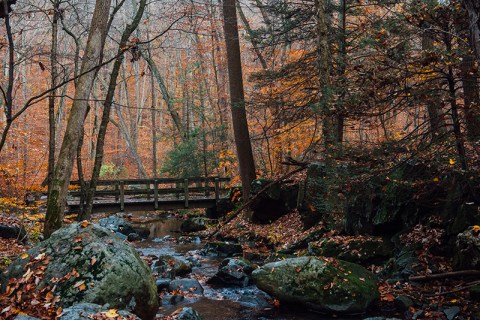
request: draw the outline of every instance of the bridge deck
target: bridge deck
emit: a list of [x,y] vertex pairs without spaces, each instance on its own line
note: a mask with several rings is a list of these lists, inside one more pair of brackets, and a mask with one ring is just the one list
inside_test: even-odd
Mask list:
[[[161,209],[204,208],[214,208],[221,195],[226,189],[220,185],[223,182],[229,182],[229,178],[208,177],[206,178],[199,178],[177,179],[170,178],[148,179],[110,180],[99,180],[93,204],[93,212],[143,211],[149,211]],[[67,204],[70,212],[74,212],[80,210],[80,198],[81,194],[80,190],[76,189],[69,192]],[[77,181],[73,181],[70,185],[77,186],[81,183]]]

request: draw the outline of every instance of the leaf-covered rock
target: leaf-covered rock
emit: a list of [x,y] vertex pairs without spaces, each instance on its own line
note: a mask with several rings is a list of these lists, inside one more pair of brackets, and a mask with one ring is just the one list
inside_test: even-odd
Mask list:
[[253,280],[259,288],[279,299],[281,303],[301,305],[314,310],[346,314],[355,314],[364,313],[370,305],[379,299],[378,288],[373,274],[361,266],[340,260],[310,257],[299,257],[271,263],[265,265],[252,273]]
[[54,293],[60,296],[58,304],[64,308],[84,302],[102,305],[109,304],[111,308],[130,310],[143,319],[151,319],[155,316],[158,306],[156,285],[148,267],[138,254],[135,249],[113,235],[111,231],[97,225],[85,223],[74,223],[67,227],[62,228],[53,233],[49,239],[38,244],[27,252],[28,258],[18,258],[8,268],[2,287],[4,289],[9,278],[21,278],[26,271],[24,266],[33,261],[32,270],[37,262],[42,262],[42,257],[48,257],[49,261],[45,266],[43,273],[39,279],[38,288],[56,286]]

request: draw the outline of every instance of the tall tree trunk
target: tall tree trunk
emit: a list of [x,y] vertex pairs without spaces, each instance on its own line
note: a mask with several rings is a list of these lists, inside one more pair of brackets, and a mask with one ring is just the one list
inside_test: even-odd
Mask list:
[[477,0],[463,0],[464,5],[467,11],[469,19],[470,43],[475,53],[477,59],[480,63],[480,2]]
[[[98,133],[98,136],[96,145],[94,165],[92,171],[92,175],[88,189],[84,213],[80,219],[88,219],[92,213],[93,201],[95,195],[95,191],[99,178],[101,166],[103,161],[104,153],[105,138],[109,121],[119,72],[124,58],[123,51],[131,34],[138,25],[137,17],[140,14],[138,10],[137,13],[132,24],[128,25],[122,36],[117,53],[118,55],[114,63],[114,65],[110,74],[110,79],[105,100],[103,104],[103,108],[102,117]],[[143,9],[145,0],[143,0],[139,7]],[[140,16],[139,20],[143,14],[143,10]]]
[[327,155],[327,157],[334,152],[337,139],[335,134],[339,131],[336,130],[336,121],[332,103],[332,94],[333,96],[331,73],[331,53],[328,35],[328,19],[326,10],[327,0],[315,0],[315,5],[317,21],[317,45],[319,53],[317,59],[319,73],[318,76],[318,82],[319,86],[318,91],[318,97],[320,112],[322,116],[322,129],[324,145]]
[[165,102],[166,102],[167,108],[171,116],[175,126],[183,140],[186,136],[186,131],[180,116],[176,110],[174,103],[166,86],[162,76],[159,71],[155,63],[151,57],[142,50],[139,50],[142,56],[148,64],[156,79],[162,93],[162,96]]
[[480,141],[480,111],[479,78],[478,68],[477,67],[473,56],[468,53],[464,55],[460,65],[460,70],[463,87],[464,97],[464,112],[466,128],[467,138],[472,142]]
[[13,119],[12,117],[13,99],[14,70],[15,63],[14,48],[14,43],[10,21],[10,15],[8,14],[7,1],[4,1],[3,3],[5,7],[4,9],[7,14],[4,18],[5,26],[7,35],[8,43],[8,81],[6,93],[2,91],[4,100],[4,111],[6,120],[6,124],[2,132],[2,135],[0,141],[0,153],[5,145],[6,138],[11,127]]
[[250,184],[256,178],[254,160],[248,128],[245,106],[240,50],[235,0],[223,0],[224,27],[228,67],[231,108],[234,135],[242,184],[244,201],[247,202],[250,192]]
[[49,119],[49,142],[48,165],[48,170],[47,179],[49,194],[51,189],[51,183],[53,178],[55,162],[55,150],[56,146],[55,142],[56,136],[55,132],[56,127],[55,118],[55,100],[56,92],[55,88],[57,79],[57,60],[58,38],[58,30],[59,10],[60,0],[54,0],[53,5],[53,10],[51,42],[51,52],[50,56],[51,70],[51,88],[53,89],[49,97],[48,111]]
[[[47,210],[45,220],[44,235],[46,239],[56,230],[62,226],[65,203],[76,151],[80,138],[85,116],[87,112],[87,102],[96,76],[96,72],[89,72],[80,77],[77,84],[75,92],[74,101],[71,109],[57,163],[55,169],[50,192],[47,203]],[[81,73],[91,69],[100,64],[100,60],[105,41],[111,0],[97,0],[94,12],[86,46],[81,68]]]
[[[430,132],[432,141],[438,140],[438,137],[442,137],[445,133],[445,125],[443,121],[441,109],[441,97],[439,97],[438,90],[432,90],[428,89],[430,90],[426,94],[427,96],[425,100],[427,105],[427,109],[428,117],[430,125]],[[431,54],[434,50],[434,41],[431,33],[428,29],[428,25],[422,25],[422,52],[426,55]],[[439,89],[439,85],[437,81],[433,82],[435,89]]]

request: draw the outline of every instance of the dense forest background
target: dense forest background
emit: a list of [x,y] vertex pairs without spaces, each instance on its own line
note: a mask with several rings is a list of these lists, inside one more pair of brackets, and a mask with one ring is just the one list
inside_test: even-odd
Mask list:
[[[356,160],[352,153],[369,151],[372,162],[380,157],[386,169],[413,155],[431,159],[451,169],[477,170],[480,129],[478,62],[475,56],[476,34],[475,16],[478,7],[458,1],[256,1],[238,1],[237,5],[247,118],[257,177],[270,177],[287,171],[286,158],[301,161],[316,159]],[[234,183],[240,182],[229,103],[228,77],[221,2],[213,1],[155,1],[146,3],[141,21],[121,50],[126,57],[121,64],[105,139],[104,157],[99,177],[207,176],[216,174],[235,178]],[[3,58],[1,80],[3,97],[1,154],[0,163],[2,196],[18,197],[45,184],[48,170],[49,146],[54,157],[58,152],[73,99],[94,5],[91,1],[56,1],[43,3],[29,1],[6,2],[13,10],[2,26],[1,51]],[[132,20],[139,6],[138,1],[113,1],[103,59],[88,99],[89,112],[85,119],[83,140],[79,148],[73,179],[80,173],[88,180],[92,171],[106,94],[113,65],[123,31]]]

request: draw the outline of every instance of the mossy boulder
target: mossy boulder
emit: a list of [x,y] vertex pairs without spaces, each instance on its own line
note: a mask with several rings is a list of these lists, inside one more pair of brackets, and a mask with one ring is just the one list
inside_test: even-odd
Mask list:
[[267,264],[253,272],[252,276],[258,288],[276,297],[283,303],[303,306],[318,311],[345,314],[360,314],[365,312],[370,305],[379,299],[378,288],[373,274],[359,265],[331,258],[300,257]]
[[467,269],[475,269],[480,270],[480,227],[477,225],[469,228],[457,236],[456,247],[454,259],[454,264],[455,268],[460,270]]
[[49,262],[38,285],[39,288],[56,285],[55,293],[60,296],[59,306],[66,308],[81,303],[92,303],[100,305],[108,304],[112,308],[130,311],[143,319],[153,319],[158,309],[157,290],[151,271],[132,246],[125,243],[109,230],[94,224],[88,224],[84,222],[71,224],[54,232],[49,239],[38,244],[27,252],[28,257],[23,259],[21,257],[13,262],[4,275],[3,290],[7,281],[12,278],[20,278],[25,272],[25,267],[28,262],[33,261],[32,271],[36,263],[42,263],[41,259],[34,259],[43,256],[48,258]]
[[388,259],[392,254],[392,247],[380,237],[333,237],[314,242],[309,243],[308,248],[308,252],[310,255],[330,257],[334,257],[346,261],[365,265],[369,265],[372,263],[381,263]]

